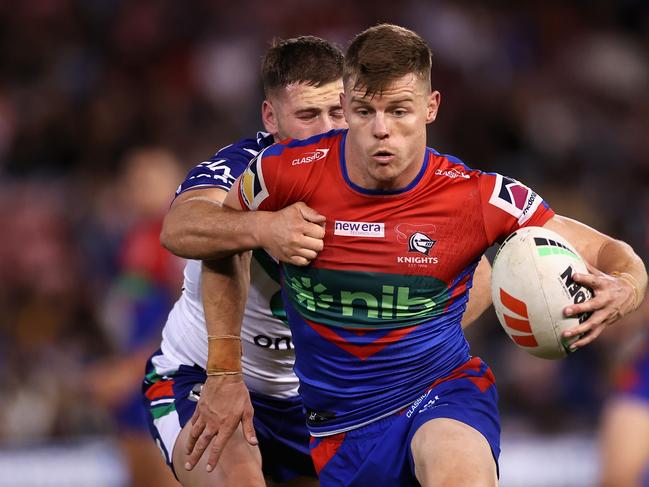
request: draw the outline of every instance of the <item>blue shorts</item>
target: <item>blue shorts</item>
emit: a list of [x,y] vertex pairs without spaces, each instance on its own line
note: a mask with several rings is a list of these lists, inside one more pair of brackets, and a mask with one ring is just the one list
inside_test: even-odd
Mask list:
[[417,430],[427,421],[437,418],[451,418],[466,424],[477,430],[487,439],[497,466],[500,449],[500,430],[497,403],[498,399],[493,373],[479,358],[475,357],[456,369],[447,377],[437,381],[423,393],[421,397],[410,406],[399,412],[356,429],[335,435],[311,439],[311,453],[322,487],[403,486],[418,486],[414,471],[414,462],[410,448],[411,441]]
[[[309,452],[309,436],[306,426],[306,418],[300,398],[278,399],[259,394],[251,393],[251,398],[254,409],[254,424],[262,457],[262,469],[265,476],[269,477],[275,482],[285,482],[299,476],[317,476]],[[197,366],[182,365],[175,371],[162,376],[157,375],[154,367],[149,358],[142,389],[149,429],[156,443],[162,452],[167,463],[173,471],[172,457],[173,447],[181,430],[193,415],[206,375],[204,369]]]

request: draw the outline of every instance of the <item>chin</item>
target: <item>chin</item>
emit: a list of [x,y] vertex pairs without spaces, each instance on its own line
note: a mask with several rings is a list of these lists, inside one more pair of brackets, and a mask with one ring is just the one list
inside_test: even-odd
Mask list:
[[392,171],[376,171],[372,176],[378,185],[382,187],[389,187],[394,183],[397,178]]

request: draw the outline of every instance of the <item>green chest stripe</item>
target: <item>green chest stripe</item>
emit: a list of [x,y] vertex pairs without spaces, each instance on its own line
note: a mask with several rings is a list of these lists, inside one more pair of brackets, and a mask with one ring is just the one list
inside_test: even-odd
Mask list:
[[302,316],[318,323],[348,328],[397,328],[415,325],[442,313],[449,299],[447,285],[441,281],[432,277],[412,275],[411,276],[368,272],[330,270],[299,267],[285,265],[285,289],[290,300]]

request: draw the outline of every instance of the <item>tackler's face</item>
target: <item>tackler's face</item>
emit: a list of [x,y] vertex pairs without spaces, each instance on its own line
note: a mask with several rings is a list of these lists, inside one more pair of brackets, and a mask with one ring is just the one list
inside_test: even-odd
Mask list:
[[424,158],[426,143],[426,125],[435,119],[440,100],[439,92],[431,92],[429,82],[414,74],[408,74],[390,83],[381,93],[367,94],[364,86],[355,86],[355,79],[351,78],[346,85],[344,94],[341,98],[345,116],[350,128],[346,143],[347,168],[353,181],[363,187],[370,189],[392,190],[405,188],[417,175]]
[[343,90],[342,79],[319,87],[301,83],[294,83],[276,90],[262,105],[262,117],[266,130],[272,134],[277,141],[287,138],[303,139],[335,129],[347,128],[340,102],[340,94]]

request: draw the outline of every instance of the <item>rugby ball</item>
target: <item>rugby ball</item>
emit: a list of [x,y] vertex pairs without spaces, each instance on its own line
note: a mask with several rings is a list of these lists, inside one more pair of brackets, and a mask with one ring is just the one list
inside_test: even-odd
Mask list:
[[492,274],[492,295],[494,307],[500,323],[513,342],[524,350],[538,357],[549,359],[563,358],[570,352],[569,347],[578,337],[567,340],[561,336],[562,332],[577,325],[587,319],[587,314],[566,318],[563,313],[564,307],[591,299],[593,295],[590,289],[575,282],[572,278],[573,273],[588,273],[586,265],[578,253],[565,239],[554,232],[541,227],[525,227],[514,232],[503,242],[494,259]]

